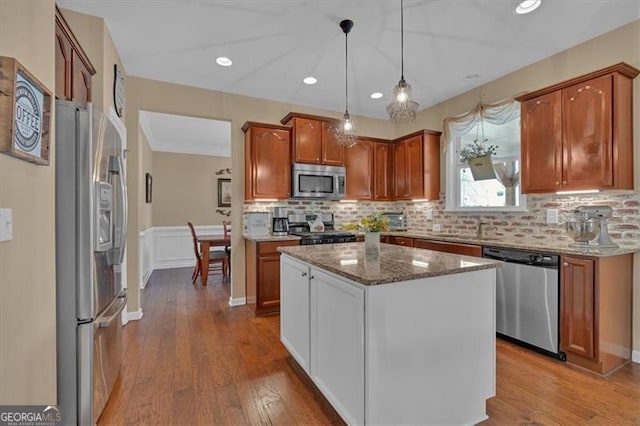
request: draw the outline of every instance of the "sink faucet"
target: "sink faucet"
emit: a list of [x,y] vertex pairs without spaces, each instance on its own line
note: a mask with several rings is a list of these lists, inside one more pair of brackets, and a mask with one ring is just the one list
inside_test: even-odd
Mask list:
[[489,223],[483,222],[479,219],[478,220],[476,232],[476,236],[479,240],[480,239],[483,237],[482,226],[485,225],[489,225]]

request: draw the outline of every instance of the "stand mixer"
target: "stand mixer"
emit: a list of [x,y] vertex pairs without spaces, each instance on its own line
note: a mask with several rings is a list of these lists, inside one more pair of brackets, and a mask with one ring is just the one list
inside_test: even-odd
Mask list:
[[597,236],[593,240],[593,245],[589,241],[576,244],[576,246],[591,246],[601,248],[616,248],[619,246],[613,242],[609,236],[607,224],[607,219],[612,217],[613,212],[611,206],[602,205],[597,206],[579,206],[574,210],[574,214],[578,222],[586,223],[587,222],[599,222]]

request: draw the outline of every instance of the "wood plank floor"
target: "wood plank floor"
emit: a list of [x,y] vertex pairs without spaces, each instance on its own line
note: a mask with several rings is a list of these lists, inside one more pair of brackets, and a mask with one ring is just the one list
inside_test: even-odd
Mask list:
[[[103,425],[145,424],[149,425],[342,424],[342,420],[299,369],[279,341],[279,316],[255,318],[245,306],[229,308],[229,285],[213,274],[206,288],[190,284],[191,268],[155,271],[143,293],[143,319],[129,323],[124,329],[125,359],[120,378],[98,424]],[[488,401],[487,408],[490,419],[483,423],[489,425],[532,424],[557,425],[591,424],[640,425],[640,364],[629,364],[605,379],[502,341],[498,339],[497,358],[497,395]]]

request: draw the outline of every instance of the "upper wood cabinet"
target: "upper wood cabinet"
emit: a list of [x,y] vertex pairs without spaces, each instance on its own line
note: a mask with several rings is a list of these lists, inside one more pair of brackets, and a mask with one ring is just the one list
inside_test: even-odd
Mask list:
[[298,163],[319,164],[337,166],[344,166],[345,162],[345,150],[344,146],[338,144],[335,135],[335,128],[339,121],[328,118],[298,113],[290,113],[281,120],[282,125],[291,126],[292,130],[292,136],[291,157],[294,162]]
[[575,256],[563,256],[560,277],[560,286],[560,348],[567,354],[567,361],[603,374],[609,372],[628,361],[631,357],[632,299],[633,261],[632,254],[598,258]]
[[373,172],[373,201],[388,201],[392,199],[391,195],[391,174],[392,176],[391,162],[392,152],[391,154],[392,145],[387,142],[374,142],[373,147],[374,151]]
[[290,135],[290,127],[252,122],[246,122],[241,129],[245,132],[245,200],[253,200],[263,198],[290,199],[291,187]]
[[544,193],[560,191],[588,189],[633,189],[632,81],[640,71],[626,64],[622,63],[518,97],[521,103],[521,131],[522,187],[523,193]]
[[438,199],[440,185],[439,181],[440,173],[439,132],[427,130],[419,131],[394,141],[392,160],[393,178],[393,199],[397,200],[408,199]]
[[357,200],[371,200],[373,196],[374,150],[374,142],[363,138],[359,138],[357,143],[346,150],[346,157],[345,161],[346,171],[346,199]]
[[91,101],[91,78],[97,72],[80,45],[76,39],[57,6],[56,5],[55,22],[55,93],[58,99],[71,100],[85,106],[87,102]]

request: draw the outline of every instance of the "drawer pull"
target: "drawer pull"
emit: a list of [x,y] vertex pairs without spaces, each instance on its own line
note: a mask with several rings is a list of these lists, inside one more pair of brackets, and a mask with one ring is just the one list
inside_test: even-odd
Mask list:
[[569,265],[569,263],[568,262],[564,262],[563,265],[563,266],[568,267]]
[[306,277],[307,275],[307,273],[306,272],[302,272],[302,277]]

